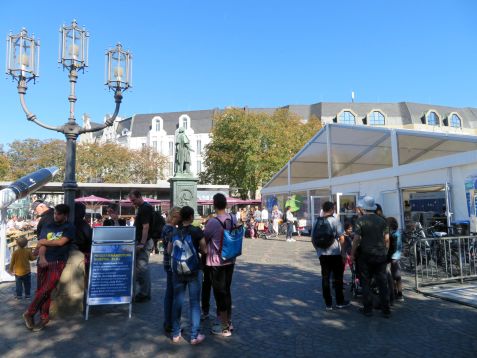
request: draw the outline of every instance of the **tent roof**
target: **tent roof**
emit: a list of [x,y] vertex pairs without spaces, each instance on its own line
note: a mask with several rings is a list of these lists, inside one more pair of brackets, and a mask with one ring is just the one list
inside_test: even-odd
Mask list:
[[263,188],[270,188],[301,183],[382,169],[390,168],[394,165],[404,165],[459,153],[477,150],[477,140],[474,136],[420,131],[382,127],[357,126],[341,124],[326,124],[282,169],[281,168]]

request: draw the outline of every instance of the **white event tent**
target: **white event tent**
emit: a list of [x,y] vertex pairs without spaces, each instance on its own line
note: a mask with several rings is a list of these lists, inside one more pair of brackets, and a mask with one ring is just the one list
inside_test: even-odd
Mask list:
[[380,203],[386,216],[395,216],[402,227],[411,221],[421,220],[426,225],[431,217],[440,217],[448,227],[454,221],[472,221],[469,200],[475,203],[466,193],[465,182],[467,177],[477,176],[477,138],[474,136],[381,127],[358,126],[331,123],[323,127],[262,189],[262,201],[269,207],[277,204],[282,210],[285,205],[294,204],[298,219],[306,220],[309,228],[312,224],[312,218],[319,214],[321,204],[325,200],[335,201],[342,221],[353,220],[356,201],[362,196],[371,195]]

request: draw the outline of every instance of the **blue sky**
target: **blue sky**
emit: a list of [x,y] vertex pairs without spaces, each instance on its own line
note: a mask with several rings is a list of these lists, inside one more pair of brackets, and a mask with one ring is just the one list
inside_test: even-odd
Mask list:
[[[9,31],[18,32],[23,26],[41,39],[40,81],[28,90],[27,103],[39,119],[49,124],[64,124],[68,115],[68,75],[57,66],[58,30],[61,25],[75,19],[90,31],[89,70],[78,78],[76,116],[79,121],[85,111],[96,121],[102,121],[104,114],[113,112],[114,104],[112,94],[104,86],[104,51],[119,41],[134,54],[133,91],[125,93],[120,115],[128,117],[132,114],[217,108],[229,106],[269,107],[290,104],[308,104],[322,101],[339,102],[350,101],[351,91],[356,91],[356,100],[362,102],[385,102],[408,101],[477,108],[477,2],[471,0],[427,1],[392,0],[384,1],[306,1],[302,0],[286,1],[222,1],[193,0],[159,1],[89,1],[73,2],[23,0],[20,8],[4,1],[0,2],[0,32],[5,38]],[[20,106],[15,83],[3,77],[0,81],[0,143],[8,143],[15,139],[63,137],[26,121]],[[4,44],[0,49],[0,69],[5,72]]]

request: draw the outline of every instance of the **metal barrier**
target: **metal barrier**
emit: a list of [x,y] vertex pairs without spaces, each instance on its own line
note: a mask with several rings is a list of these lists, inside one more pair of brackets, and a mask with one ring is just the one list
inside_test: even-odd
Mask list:
[[464,280],[477,279],[477,236],[463,236],[461,237],[423,238],[415,242],[411,250],[409,259],[413,262],[414,268],[416,290],[421,286],[433,285],[455,281],[463,283]]

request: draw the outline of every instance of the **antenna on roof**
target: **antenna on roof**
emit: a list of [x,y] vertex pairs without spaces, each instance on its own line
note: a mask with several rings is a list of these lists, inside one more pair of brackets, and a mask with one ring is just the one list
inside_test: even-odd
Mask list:
[[353,91],[352,90],[351,95],[352,103],[354,103],[355,96],[355,92]]

